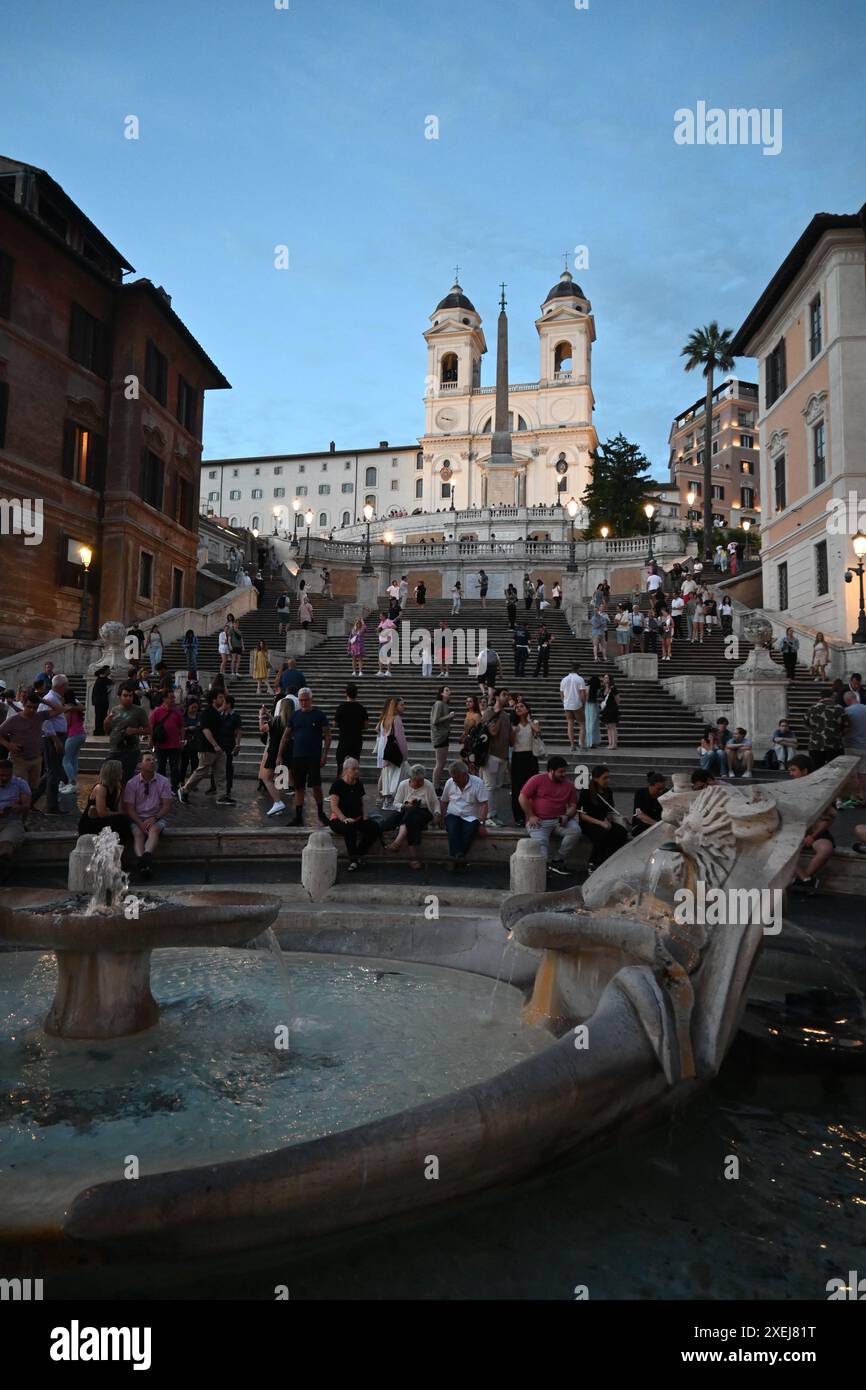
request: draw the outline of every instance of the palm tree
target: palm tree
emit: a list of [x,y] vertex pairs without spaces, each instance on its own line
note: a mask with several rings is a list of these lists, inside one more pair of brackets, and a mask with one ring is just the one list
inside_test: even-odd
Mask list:
[[717,369],[722,374],[732,371],[734,364],[734,358],[731,352],[732,329],[720,330],[717,321],[713,321],[702,329],[693,331],[680,354],[687,358],[685,370],[689,371],[701,367],[707,381],[705,415],[705,440],[703,470],[703,517],[704,561],[711,561],[713,556],[712,464],[711,459],[712,409],[713,402],[714,374]]

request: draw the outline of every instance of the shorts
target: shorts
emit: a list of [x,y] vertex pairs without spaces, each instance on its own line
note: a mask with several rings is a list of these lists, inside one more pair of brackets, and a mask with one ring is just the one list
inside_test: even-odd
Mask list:
[[312,788],[321,787],[321,766],[320,757],[303,757],[292,759],[291,766],[294,787],[296,791],[302,791],[308,786]]

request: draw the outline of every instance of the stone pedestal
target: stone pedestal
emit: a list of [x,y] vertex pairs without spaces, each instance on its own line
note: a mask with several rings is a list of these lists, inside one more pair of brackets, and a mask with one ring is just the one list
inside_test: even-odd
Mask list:
[[54,1000],[42,1026],[48,1035],[76,1039],[109,1039],[137,1033],[154,1026],[159,1020],[159,1008],[150,991],[150,950],[123,952],[76,952],[59,950],[57,954],[57,981]]
[[574,630],[580,621],[586,619],[586,607],[585,590],[583,578],[579,572],[572,572],[564,571],[562,575],[563,599],[563,607],[570,625]]
[[324,642],[326,640],[323,634],[316,632],[311,629],[290,629],[286,635],[285,656],[290,657],[302,656]]
[[330,830],[322,829],[311,833],[301,856],[301,882],[313,902],[322,900],[336,881],[338,852],[336,843]]
[[631,679],[654,681],[658,679],[658,656],[654,653],[630,653],[616,659],[616,663],[626,676]]
[[772,744],[772,735],[781,718],[787,717],[787,681],[783,670],[774,662],[765,647],[755,647],[742,665],[735,669],[732,678],[734,697],[734,727],[741,726],[746,729],[752,743],[753,752],[756,759],[763,757]]
[[[379,579],[377,575],[365,575],[359,573],[357,583],[356,595],[357,603],[362,606],[365,614],[377,609],[379,600]],[[344,609],[345,617],[350,615]]]
[[542,893],[546,890],[546,873],[547,861],[541,846],[529,837],[519,840],[517,847],[510,858],[510,890],[511,894]]

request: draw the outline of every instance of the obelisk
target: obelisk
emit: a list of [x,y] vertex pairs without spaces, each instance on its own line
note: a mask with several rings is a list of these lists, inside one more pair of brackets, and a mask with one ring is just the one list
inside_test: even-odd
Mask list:
[[496,395],[495,400],[494,426],[491,439],[491,454],[485,465],[487,476],[486,502],[488,506],[502,504],[510,506],[515,505],[515,466],[512,451],[511,431],[508,425],[508,324],[506,310],[505,287],[502,283],[497,332]]

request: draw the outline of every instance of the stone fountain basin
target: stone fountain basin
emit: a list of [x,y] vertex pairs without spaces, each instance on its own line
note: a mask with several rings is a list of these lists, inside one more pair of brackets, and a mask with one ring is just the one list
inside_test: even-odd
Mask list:
[[88,915],[83,911],[88,896],[71,894],[64,890],[21,889],[7,895],[7,900],[0,905],[0,941],[11,946],[77,953],[121,953],[179,946],[241,947],[269,926],[279,912],[279,899],[272,894],[219,891],[173,892],[170,897],[157,894],[137,894],[143,904],[139,917],[127,919],[122,912]]

